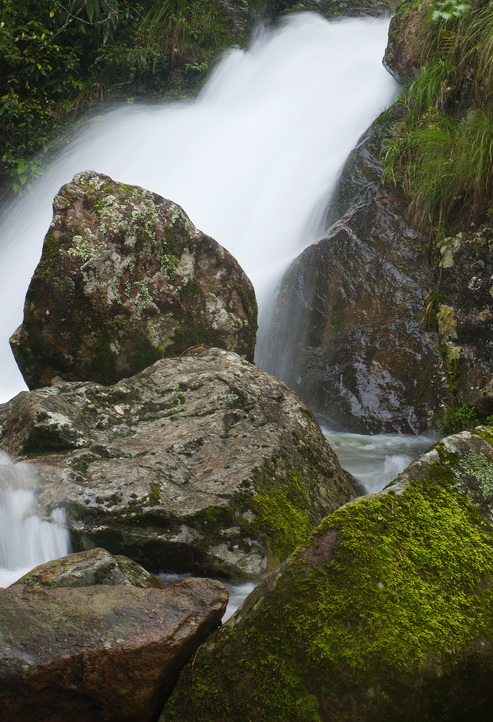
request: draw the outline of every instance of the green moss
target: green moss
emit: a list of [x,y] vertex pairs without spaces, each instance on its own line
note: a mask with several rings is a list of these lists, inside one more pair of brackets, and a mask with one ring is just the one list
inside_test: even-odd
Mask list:
[[256,489],[264,489],[251,498],[249,505],[256,516],[254,525],[260,533],[265,535],[273,552],[281,559],[285,559],[294,549],[306,540],[315,527],[309,512],[310,505],[307,488],[301,483],[299,474],[292,470],[287,472],[285,477],[281,479],[277,478],[274,484],[269,484],[260,472],[253,475]]
[[[403,494],[365,498],[349,504],[327,517],[313,537],[309,550],[298,550],[278,578],[253,594],[246,620],[218,634],[217,640],[195,658],[193,676],[186,672],[166,710],[165,720],[236,720],[303,721],[323,719],[348,722],[409,720],[424,722],[470,718],[456,716],[457,705],[467,707],[467,685],[477,683],[460,670],[479,639],[493,638],[492,592],[493,574],[493,540],[478,524],[476,511],[464,498],[451,492],[447,487],[426,479],[413,483]],[[466,697],[453,697],[454,688]],[[350,694],[347,710],[342,701]]]

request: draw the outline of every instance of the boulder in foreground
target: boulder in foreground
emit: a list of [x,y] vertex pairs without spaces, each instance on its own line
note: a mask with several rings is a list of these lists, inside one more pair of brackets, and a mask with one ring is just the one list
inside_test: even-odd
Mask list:
[[155,719],[183,664],[209,633],[218,625],[226,607],[228,592],[219,582],[202,579],[189,579],[169,589],[142,589],[125,586],[97,586],[81,589],[32,589],[19,585],[0,591],[0,707],[2,720],[71,722],[150,722]]
[[260,584],[236,615],[200,648],[192,667],[185,668],[163,714],[162,722],[241,722],[254,719],[263,722],[433,722],[488,722],[493,704],[493,546],[492,527],[477,511],[493,499],[493,430],[480,429],[474,434],[456,436],[441,443],[382,492],[349,503],[326,518],[308,543],[292,555],[279,570]]

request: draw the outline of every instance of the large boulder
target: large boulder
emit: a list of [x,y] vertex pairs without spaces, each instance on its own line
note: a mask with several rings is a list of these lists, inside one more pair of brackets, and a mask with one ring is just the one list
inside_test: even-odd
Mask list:
[[[404,203],[396,196],[374,183],[353,204],[348,212],[333,225],[324,239],[308,248],[300,255],[284,278],[279,292],[270,335],[263,352],[262,365],[287,382],[314,411],[331,425],[357,432],[374,433],[395,431],[416,433],[429,427],[431,413],[437,406],[444,382],[436,332],[427,329],[423,320],[423,305],[431,284],[431,272],[428,267],[423,239],[404,219]],[[280,347],[283,354],[275,354]]]
[[64,505],[76,549],[95,545],[130,556],[151,571],[189,571],[240,578],[256,578],[275,567],[304,540],[323,517],[352,497],[349,482],[310,411],[284,384],[231,352],[214,349],[176,359],[163,359],[142,372],[111,387],[90,383],[67,383],[21,394],[0,408],[1,448],[14,456],[29,458],[46,483],[39,499],[47,510]]
[[98,586],[87,588],[30,589],[19,585],[0,591],[0,715],[3,720],[65,722],[69,719],[75,722],[152,722],[170,691],[180,668],[209,633],[217,627],[226,607],[228,592],[219,582],[202,579],[189,579],[169,589],[142,589],[125,586]]
[[109,384],[143,369],[161,357],[178,355],[191,346],[199,344],[214,345],[253,358],[256,330],[256,304],[252,285],[234,258],[215,241],[197,230],[179,206],[142,188],[115,182],[106,176],[88,170],[75,176],[72,182],[62,187],[54,201],[54,217],[45,239],[41,258],[27,291],[23,323],[12,336],[11,343],[15,357],[28,386],[32,388],[48,385],[56,375],[69,380],[89,380]]
[[57,587],[84,587],[96,585],[105,585],[109,586],[122,585],[146,588],[163,588],[164,584],[157,578],[131,559],[121,555],[113,555],[101,548],[95,548],[89,550],[68,555],[39,565],[20,578],[15,584],[30,587],[52,588]]
[[193,666],[185,668],[162,716],[163,722],[263,721],[337,722],[486,722],[491,718],[493,661],[493,530],[464,493],[469,488],[480,502],[493,500],[493,430],[479,429],[479,435],[463,435],[441,443],[433,453],[386,490],[348,504],[325,519],[312,538],[254,591],[243,607],[197,652]]

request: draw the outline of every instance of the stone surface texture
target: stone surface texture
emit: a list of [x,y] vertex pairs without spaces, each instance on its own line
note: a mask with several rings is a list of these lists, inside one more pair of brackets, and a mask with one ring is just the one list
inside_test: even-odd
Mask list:
[[143,369],[161,357],[178,355],[190,347],[200,344],[234,350],[252,360],[256,333],[256,303],[252,285],[234,258],[215,241],[198,230],[178,205],[142,188],[119,183],[92,170],[76,174],[72,182],[62,187],[55,198],[53,220],[44,241],[42,256],[31,281],[26,298],[23,323],[11,337],[11,347],[29,388],[49,385],[55,376],[70,380],[90,380],[109,384]]
[[35,589],[18,585],[0,591],[0,719],[4,722],[16,720],[24,722],[152,722],[156,717],[177,676],[179,669],[210,632],[218,626],[227,604],[228,592],[219,582],[202,579],[189,579],[169,589],[142,589],[124,586],[98,586],[82,589]]
[[47,562],[36,567],[19,579],[15,584],[30,587],[52,588],[57,587],[86,587],[96,585],[105,585],[110,586],[121,585],[145,588],[164,588],[163,583],[156,577],[148,572],[138,564],[127,557],[119,555],[113,555],[101,548],[96,548],[86,551],[72,554]]
[[194,355],[160,360],[146,370],[109,388],[93,383],[66,383],[21,394],[0,408],[1,448],[15,457],[28,458],[45,482],[39,499],[47,510],[64,505],[76,550],[96,545],[118,554],[125,554],[152,571],[195,571],[206,575],[257,578],[280,563],[313,529],[322,518],[352,497],[350,484],[310,411],[284,384],[231,352],[214,349]]

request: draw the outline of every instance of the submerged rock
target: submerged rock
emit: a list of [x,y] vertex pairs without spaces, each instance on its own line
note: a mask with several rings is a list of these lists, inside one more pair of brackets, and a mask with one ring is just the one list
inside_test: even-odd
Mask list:
[[175,680],[180,668],[208,634],[218,626],[228,601],[228,591],[218,582],[202,579],[189,579],[169,589],[142,589],[125,586],[98,586],[82,589],[32,589],[19,585],[0,591],[0,715],[3,720],[66,722],[86,722],[98,720],[109,722],[151,722],[155,719]]
[[491,503],[493,484],[493,429],[478,430],[488,442],[470,433],[445,440],[382,492],[350,503],[326,518],[309,542],[287,560],[281,568],[260,584],[236,615],[200,648],[192,667],[185,668],[161,718],[163,722],[263,721],[337,722],[486,722],[491,718],[493,659],[493,528],[478,514],[467,494],[478,495],[477,483]]
[[115,182],[108,177],[91,171],[75,175],[72,182],[62,187],[54,201],[54,217],[45,239],[41,258],[27,291],[23,323],[10,339],[14,355],[28,386],[34,388],[50,384],[58,376],[68,380],[90,380],[109,384],[143,369],[161,357],[178,355],[190,347],[199,344],[222,347],[253,359],[256,330],[256,303],[252,285],[234,258],[215,241],[198,230],[178,205],[144,189]]
[[396,195],[372,185],[340,220],[333,225],[325,238],[308,248],[300,255],[284,278],[278,297],[270,340],[271,348],[283,348],[282,359],[270,352],[271,360],[263,365],[289,384],[314,411],[329,423],[355,432],[374,433],[395,431],[416,433],[429,427],[432,410],[437,406],[442,384],[441,363],[436,332],[426,330],[422,320],[424,299],[430,286],[430,276],[421,237],[403,218],[403,206]]
[[58,587],[86,587],[96,585],[123,585],[144,588],[163,588],[164,584],[156,577],[148,572],[138,564],[127,557],[119,555],[114,556],[102,548],[95,548],[90,550],[65,556],[37,566],[18,580],[15,584],[31,587],[53,588]]
[[63,504],[76,548],[99,545],[113,553],[124,553],[153,571],[195,571],[202,574],[254,579],[275,567],[304,540],[323,517],[352,497],[351,485],[311,413],[283,383],[230,352],[214,349],[194,355],[159,361],[146,370],[109,388],[91,383],[68,383],[21,394],[0,409],[1,447],[14,456],[28,457],[46,482],[39,499],[48,510]]

